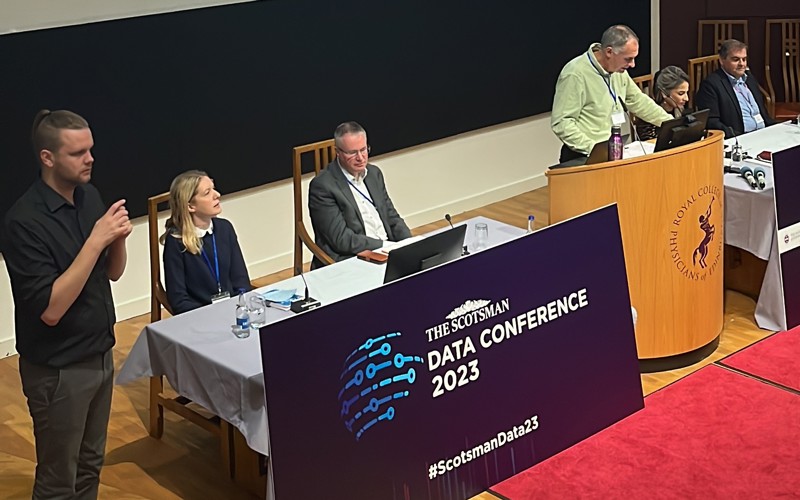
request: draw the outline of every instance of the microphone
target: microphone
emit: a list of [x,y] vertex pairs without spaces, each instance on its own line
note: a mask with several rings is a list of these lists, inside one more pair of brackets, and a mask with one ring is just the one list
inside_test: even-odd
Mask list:
[[[674,99],[673,99],[668,95],[664,94],[664,99],[668,101],[675,109],[680,109],[680,107]],[[686,115],[689,116],[691,115]]]
[[766,181],[766,175],[764,169],[760,167],[756,167],[754,170],[754,176],[758,184],[759,189],[764,189],[766,184],[765,179]]
[[740,174],[748,183],[752,189],[756,189],[758,185],[753,175],[753,171],[747,166],[743,166],[740,170]]
[[307,311],[315,308],[320,306],[321,304],[319,301],[309,296],[309,288],[306,280],[303,273],[300,274],[305,286],[305,290],[304,299],[299,300],[292,302],[290,306],[290,310],[295,313],[299,313]]
[[[452,219],[449,213],[447,213],[446,215],[445,213],[445,218],[450,225],[451,229],[454,229],[453,222],[452,224]],[[462,254],[460,255],[465,256],[470,254],[469,250],[468,252],[468,247],[467,245],[463,245],[462,250]]]
[[643,155],[647,155],[647,151],[645,150],[644,146],[641,141],[637,131],[634,122],[633,124],[633,119],[627,107],[621,97],[617,95],[617,99],[626,115],[633,135],[635,140],[639,143],[643,153]]
[[624,113],[628,113],[628,109],[624,102],[618,94],[617,99],[623,109]]
[[[744,156],[741,154],[742,148],[738,141],[738,137],[735,133],[732,127],[728,126],[724,126],[724,131],[727,138],[734,138],[735,141],[733,149],[733,153],[739,152],[740,156]],[[741,161],[741,157],[740,159],[739,161]]]
[[743,148],[738,141],[738,136],[736,136],[732,128],[733,127],[726,127],[726,135],[728,132],[734,137],[735,143],[731,155],[731,160],[735,163],[740,162],[744,160]]

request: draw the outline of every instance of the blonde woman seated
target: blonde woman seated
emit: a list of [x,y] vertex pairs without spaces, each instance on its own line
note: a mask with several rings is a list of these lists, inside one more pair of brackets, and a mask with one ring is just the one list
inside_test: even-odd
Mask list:
[[[676,66],[668,66],[657,72],[654,78],[653,98],[664,110],[676,118],[683,116],[685,106],[688,102],[689,79],[687,74],[680,68]],[[656,138],[660,128],[637,118],[636,123],[636,129],[641,141]]]
[[169,201],[171,216],[166,223],[166,232],[162,236],[165,283],[168,299],[175,314],[183,313],[251,288],[249,277],[235,231],[229,221],[216,217],[221,213],[220,194],[215,188],[213,181],[205,172],[194,170],[179,174],[171,184]]

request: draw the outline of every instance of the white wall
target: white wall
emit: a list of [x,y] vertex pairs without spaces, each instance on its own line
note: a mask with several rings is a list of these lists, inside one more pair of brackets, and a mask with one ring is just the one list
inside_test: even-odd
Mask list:
[[655,74],[660,68],[660,0],[650,0],[651,8],[651,24],[650,28],[651,32],[651,73]]
[[218,5],[241,3],[253,0],[0,0],[0,34],[71,25],[152,14],[199,8]]
[[[455,214],[513,196],[546,185],[544,170],[557,160],[560,144],[550,130],[549,115],[545,114],[465,134],[371,159],[382,168],[394,203],[411,228],[443,218],[444,213]],[[287,180],[229,195],[223,196],[223,216],[231,220],[235,225],[251,277],[257,277],[291,267],[293,246],[291,181]],[[134,220],[134,230],[128,239],[128,265],[124,275],[113,287],[118,320],[149,312],[149,267],[146,217]],[[13,303],[4,260],[0,257],[0,357],[14,354]],[[521,223],[527,218],[527,212],[519,214]]]
[[[557,159],[560,144],[550,130],[548,113],[419,146],[373,159],[384,171],[390,193],[396,206],[411,228],[439,219],[446,213],[454,214],[513,196],[546,185],[544,170]],[[256,277],[290,267],[292,262],[292,190],[290,181],[283,181],[223,197],[224,216],[234,222],[251,276]],[[0,9],[0,33],[58,26],[236,2],[206,0],[3,0]],[[124,277],[113,287],[118,319],[124,319],[147,312],[149,308],[149,269],[146,219],[135,220],[134,230],[128,240],[128,266]],[[14,353],[13,302],[4,260],[0,257],[0,358]],[[658,0],[652,0],[654,16],[658,14]],[[372,136],[381,133],[364,124]],[[520,213],[520,221],[524,220],[528,213]]]

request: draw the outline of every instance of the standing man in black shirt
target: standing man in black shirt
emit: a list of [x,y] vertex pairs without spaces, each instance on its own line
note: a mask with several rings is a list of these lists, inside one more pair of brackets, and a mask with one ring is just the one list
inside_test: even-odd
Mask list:
[[96,188],[89,183],[93,166],[93,137],[86,120],[73,112],[41,110],[33,122],[32,140],[41,175],[6,214],[4,251],[15,304],[16,348],[20,355],[19,366],[22,384],[33,423],[37,460],[33,499],[88,499],[97,497],[100,471],[103,463],[112,392],[115,313],[109,280],[120,279],[127,260],[125,242],[132,228],[122,199],[106,209]]

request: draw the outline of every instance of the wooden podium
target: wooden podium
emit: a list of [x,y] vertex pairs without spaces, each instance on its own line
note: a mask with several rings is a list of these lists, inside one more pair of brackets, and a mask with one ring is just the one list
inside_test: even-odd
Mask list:
[[612,203],[618,206],[631,303],[637,312],[636,341],[642,371],[658,371],[691,364],[709,355],[717,346],[723,322],[723,258],[724,252],[723,133],[711,130],[706,139],[692,144],[649,155],[592,165],[552,169],[548,171],[551,224]]

